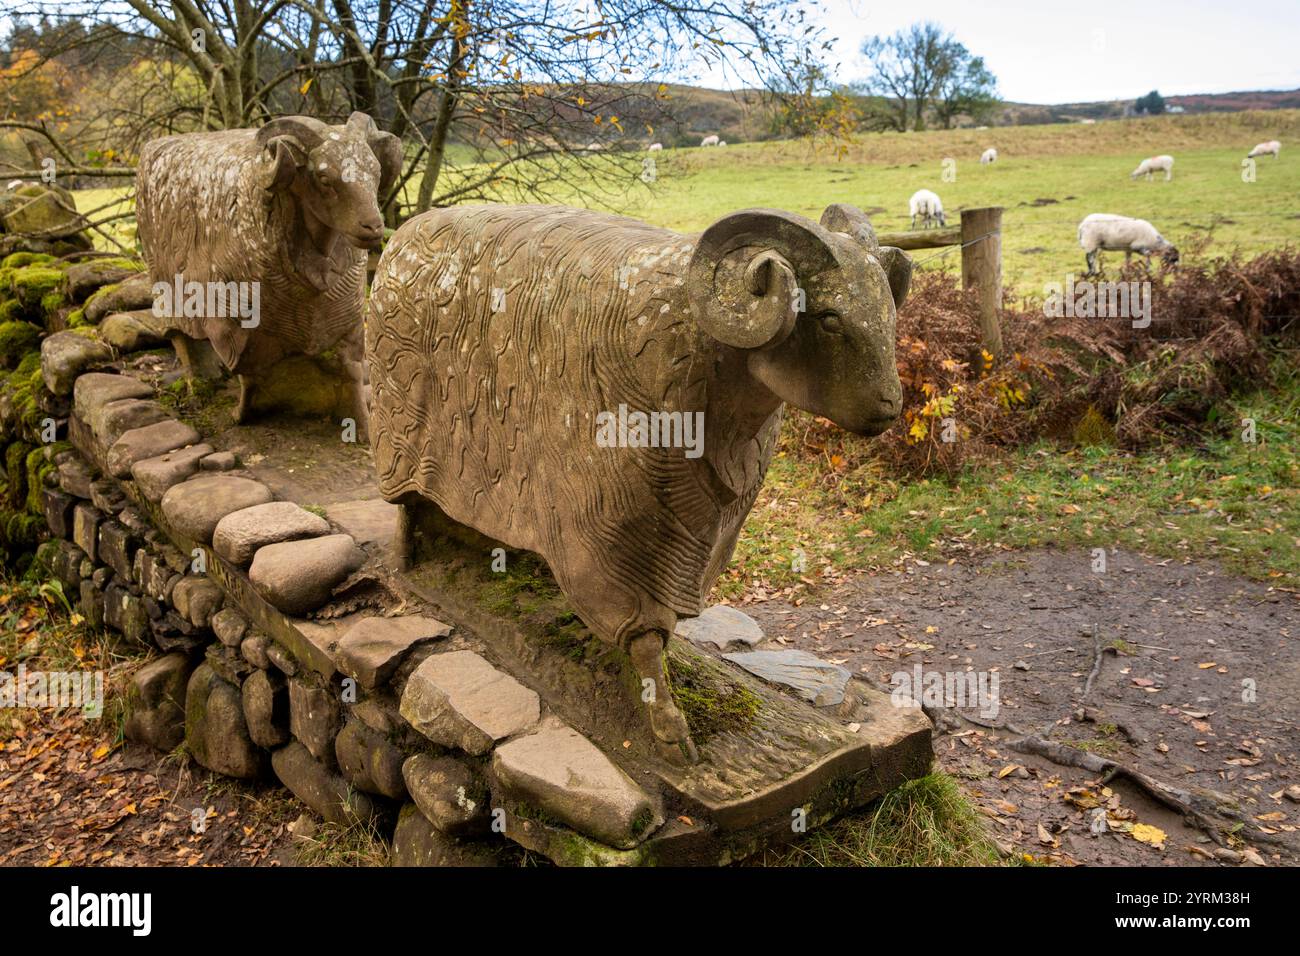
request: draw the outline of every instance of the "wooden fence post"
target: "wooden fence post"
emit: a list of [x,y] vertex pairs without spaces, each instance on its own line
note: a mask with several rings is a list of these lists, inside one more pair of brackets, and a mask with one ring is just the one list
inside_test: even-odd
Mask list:
[[997,358],[1002,353],[1002,338],[1000,326],[1000,311],[1002,303],[1001,207],[966,209],[961,212],[962,272],[962,288],[978,290],[982,339],[984,349]]

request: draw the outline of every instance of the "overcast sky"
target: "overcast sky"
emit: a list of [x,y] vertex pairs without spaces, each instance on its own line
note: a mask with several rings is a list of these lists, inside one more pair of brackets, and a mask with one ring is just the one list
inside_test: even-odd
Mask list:
[[1002,98],[1015,102],[1054,103],[1133,98],[1155,88],[1165,95],[1300,87],[1300,0],[1038,0],[823,0],[828,13],[827,31],[839,37],[840,80],[861,79],[868,70],[858,51],[863,37],[891,33],[923,18],[939,22],[985,62],[999,80]]

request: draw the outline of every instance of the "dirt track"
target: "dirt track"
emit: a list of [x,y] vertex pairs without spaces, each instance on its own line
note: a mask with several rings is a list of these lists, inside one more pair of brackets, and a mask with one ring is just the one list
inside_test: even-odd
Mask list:
[[[1117,801],[1096,785],[1099,775],[1014,751],[1005,745],[1024,731],[1108,757],[1180,788],[1206,788],[1235,797],[1256,849],[1267,863],[1295,863],[1300,853],[1300,805],[1283,793],[1300,782],[1300,607],[1294,595],[1222,573],[1213,566],[1158,561],[1122,552],[1108,554],[1106,573],[1094,573],[1088,551],[1007,552],[950,564],[911,563],[902,573],[851,576],[833,590],[798,607],[772,600],[744,605],[774,639],[831,659],[886,688],[896,673],[980,671],[999,680],[997,715],[970,706],[934,744],[943,768],[960,779],[991,821],[991,835],[1010,848],[1061,862],[1143,865],[1211,863],[1188,847],[1212,853],[1217,847],[1195,828],[1124,780],[1110,784]],[[1169,835],[1160,850],[1120,829],[1137,823],[1151,825]],[[1105,834],[1091,833],[1093,800],[1111,807]],[[1090,720],[1076,720],[1101,646],[1100,665],[1086,703]]]

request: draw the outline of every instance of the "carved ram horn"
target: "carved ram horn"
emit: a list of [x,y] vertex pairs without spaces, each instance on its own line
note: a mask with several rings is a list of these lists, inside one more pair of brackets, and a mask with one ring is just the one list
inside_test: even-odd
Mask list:
[[378,191],[379,202],[383,202],[390,188],[400,173],[403,156],[400,138],[390,133],[382,131],[378,128],[372,117],[363,112],[357,111],[352,113],[347,122],[347,127],[364,137],[367,143],[380,163],[381,173]]
[[851,205],[835,203],[828,206],[821,216],[821,224],[832,231],[845,234],[859,241],[880,263],[886,274],[896,308],[900,309],[909,291],[912,268],[912,260],[899,248],[881,246],[868,217],[863,211]]
[[304,164],[308,153],[322,142],[324,135],[324,124],[312,117],[298,116],[287,116],[273,119],[258,130],[255,140],[259,148],[267,151],[266,163],[268,168],[261,182],[264,189],[282,188],[290,183],[298,168]]
[[687,292],[695,318],[705,332],[722,343],[741,349],[763,348],[781,341],[790,334],[797,318],[798,281],[839,266],[827,229],[802,217],[772,209],[750,209],[734,213],[713,224],[699,238],[688,269]]

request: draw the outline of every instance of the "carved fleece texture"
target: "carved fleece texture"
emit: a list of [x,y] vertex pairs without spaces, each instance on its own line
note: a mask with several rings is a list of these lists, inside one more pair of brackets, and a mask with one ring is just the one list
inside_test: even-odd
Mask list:
[[[415,492],[437,503],[452,518],[509,545],[542,554],[585,622],[602,638],[622,645],[646,628],[671,629],[678,615],[693,616],[734,549],[737,533],[761,486],[781,417],[781,408],[744,424],[745,396],[725,395],[712,376],[719,346],[697,328],[687,305],[685,275],[696,240],[621,217],[564,208],[485,206],[431,211],[404,224],[389,243],[375,275],[366,345],[372,386],[372,440],[381,493],[390,501]],[[596,443],[597,413],[616,412],[621,403],[631,411],[705,412],[704,455],[690,460],[681,448],[602,448]],[[504,310],[493,313],[493,288],[502,290]]]
[[285,356],[295,354],[317,355],[337,346],[345,359],[361,359],[366,253],[340,244],[334,255],[345,266],[343,274],[322,294],[297,276],[293,267],[293,252],[306,237],[295,199],[287,193],[269,194],[257,184],[264,171],[254,129],[170,136],[148,142],[142,152],[138,172],[137,214],[139,235],[153,282],[171,282],[177,273],[187,281],[260,281],[260,325],[245,330],[236,319],[219,317],[173,318],[172,326],[193,338],[208,339],[223,362],[236,374],[262,375]]

